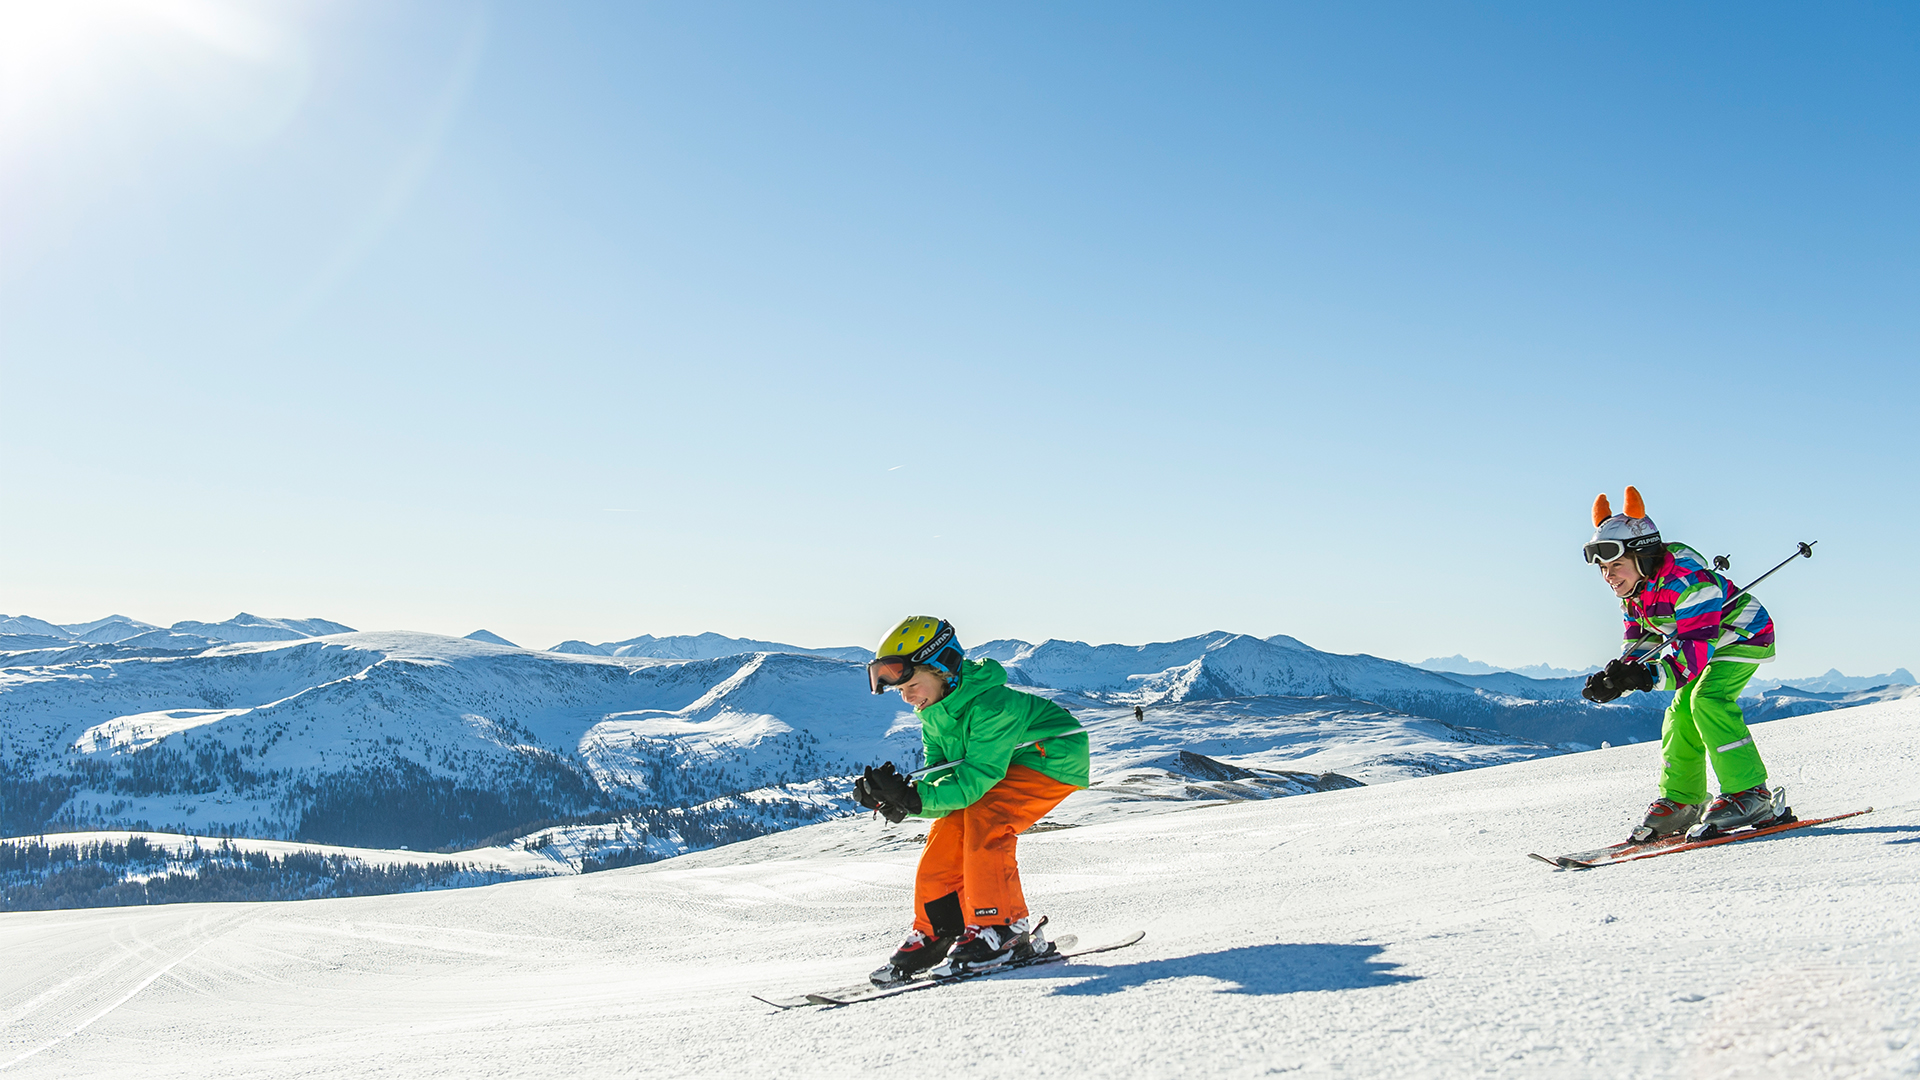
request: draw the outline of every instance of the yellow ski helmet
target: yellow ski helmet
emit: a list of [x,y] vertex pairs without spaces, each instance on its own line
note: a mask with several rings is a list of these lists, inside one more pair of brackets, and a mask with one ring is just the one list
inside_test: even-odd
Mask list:
[[963,653],[952,624],[936,617],[915,615],[903,620],[885,636],[875,652],[875,659],[869,663],[870,689],[877,695],[910,679],[916,665],[929,665],[945,672],[949,687],[958,681]]

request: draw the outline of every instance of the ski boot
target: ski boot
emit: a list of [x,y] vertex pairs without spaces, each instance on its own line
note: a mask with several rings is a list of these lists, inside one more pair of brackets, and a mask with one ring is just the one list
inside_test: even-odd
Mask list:
[[1644,844],[1686,831],[1701,820],[1702,805],[1681,803],[1662,796],[1650,805],[1642,824],[1630,833],[1630,842],[1637,844]]
[[988,926],[968,926],[954,943],[943,962],[931,971],[934,978],[946,978],[965,973],[989,970],[1011,961],[1031,959],[1051,951],[1052,943],[1047,941],[1042,932],[1043,920],[1022,919],[1013,923]]
[[908,981],[938,964],[946,957],[955,939],[946,937],[930,937],[916,929],[911,931],[905,942],[894,952],[887,965],[871,973],[870,980],[875,986],[888,987]]
[[1784,788],[1769,791],[1764,783],[1745,791],[1721,794],[1711,802],[1702,820],[1688,832],[1688,840],[1710,839],[1745,827],[1762,828],[1795,820],[1785,801]]

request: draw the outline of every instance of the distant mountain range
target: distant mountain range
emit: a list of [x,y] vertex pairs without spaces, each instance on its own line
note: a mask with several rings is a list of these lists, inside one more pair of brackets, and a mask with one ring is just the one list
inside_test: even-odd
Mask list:
[[[186,620],[164,628],[119,614],[80,624],[55,624],[28,616],[0,616],[0,654],[64,648],[78,645],[111,644],[126,649],[146,649],[175,652],[196,652],[220,643],[283,641],[355,632],[354,628],[324,619],[269,619],[244,612],[217,624]],[[598,644],[569,639],[545,651],[565,654],[688,660],[712,659],[752,652],[765,652],[820,656],[863,663],[872,658],[871,650],[858,647],[807,648],[786,643],[703,634],[660,637],[648,635]],[[482,628],[467,635],[465,639],[519,649],[515,642]]]
[[[1745,690],[1748,695],[1757,696],[1764,691],[1787,687],[1818,693],[1847,693],[1889,686],[1916,686],[1916,678],[1906,668],[1897,668],[1887,674],[1867,676],[1847,676],[1836,669],[1831,669],[1823,675],[1811,677],[1769,677],[1764,666]],[[1583,677],[1599,669],[1598,665],[1579,670],[1556,668],[1542,663],[1516,668],[1503,668],[1457,655],[1423,660],[1412,666],[1440,673],[1478,675],[1513,673],[1540,680]]]
[[1445,673],[1480,675],[1508,672],[1538,679],[1553,679],[1583,677],[1599,669],[1599,664],[1580,669],[1562,669],[1544,663],[1515,668],[1498,667],[1457,654],[1449,657],[1427,659],[1412,665],[1423,669]]
[[1823,675],[1810,678],[1768,678],[1758,675],[1749,683],[1748,692],[1789,688],[1817,693],[1844,694],[1890,686],[1916,686],[1916,678],[1906,668],[1896,668],[1891,673],[1869,676],[1846,676],[1834,668]]
[[[844,778],[868,762],[918,763],[917,717],[895,696],[868,693],[862,648],[816,649],[708,634],[527,650],[483,630],[462,638],[410,633],[364,633],[324,619],[270,619],[244,613],[224,622],[154,626],[121,616],[71,626],[0,615],[0,834],[55,829],[152,829],[422,850],[459,848],[575,822],[674,820],[672,837],[647,835],[652,852],[705,845],[848,811]],[[1059,700],[1094,728],[1096,776],[1135,786],[1141,797],[1244,797],[1339,786],[1335,773],[1369,782],[1657,737],[1666,695],[1646,694],[1601,707],[1579,698],[1580,678],[1536,679],[1512,672],[1450,675],[1372,656],[1327,654],[1285,635],[1260,638],[1221,631],[1147,646],[994,640],[969,651],[1002,661],[1014,683]],[[1747,708],[1755,721],[1906,695],[1912,688],[1848,688],[1773,688]]]
[[91,622],[59,625],[27,616],[0,616],[0,653],[100,644],[115,645],[125,649],[152,649],[180,652],[198,651],[219,643],[282,641],[353,632],[352,627],[322,619],[285,619],[265,618],[243,612],[218,624],[186,620],[165,628],[117,614]]
[[711,659],[748,652],[772,652],[820,656],[864,664],[874,656],[871,650],[857,647],[810,648],[763,640],[732,638],[713,633],[659,637],[647,635],[595,645],[576,640],[569,640],[554,646],[548,651],[565,654],[670,659]]

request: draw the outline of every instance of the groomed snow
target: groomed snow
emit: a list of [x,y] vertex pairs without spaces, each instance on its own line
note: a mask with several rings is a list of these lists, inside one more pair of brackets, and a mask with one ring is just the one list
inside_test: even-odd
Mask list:
[[1920,1075],[1920,778],[1913,748],[1920,702],[1905,701],[1760,724],[1759,744],[1804,817],[1874,805],[1877,812],[1838,826],[1586,872],[1556,871],[1524,857],[1528,851],[1583,847],[1619,834],[1649,798],[1658,749],[1646,743],[1324,794],[1195,808],[1032,834],[1021,841],[1028,895],[1064,930],[1093,942],[1144,928],[1142,945],[1103,957],[835,1010],[775,1011],[751,999],[846,984],[884,957],[903,929],[916,844],[911,828],[847,819],[630,870],[449,892],[267,904],[0,914],[0,1070],[19,1076],[910,1076],[970,1077],[1351,1076],[1863,1077]]

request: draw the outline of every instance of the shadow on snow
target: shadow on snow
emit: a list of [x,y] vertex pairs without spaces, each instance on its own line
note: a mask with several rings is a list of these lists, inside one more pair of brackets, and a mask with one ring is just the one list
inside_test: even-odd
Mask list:
[[1103,967],[1086,980],[1052,990],[1055,996],[1103,995],[1161,980],[1204,977],[1233,985],[1218,988],[1221,993],[1264,995],[1373,987],[1412,981],[1418,977],[1392,971],[1396,965],[1376,959],[1384,947],[1376,945],[1282,943],[1243,947],[1182,957]]
[[1806,827],[1763,838],[1768,840],[1798,836],[1834,835],[1841,836],[1876,834],[1904,834],[1904,838],[1888,840],[1888,844],[1920,843],[1920,835],[1912,835],[1920,832],[1920,825],[1884,825],[1860,826],[1849,823],[1834,823],[1830,825]]

